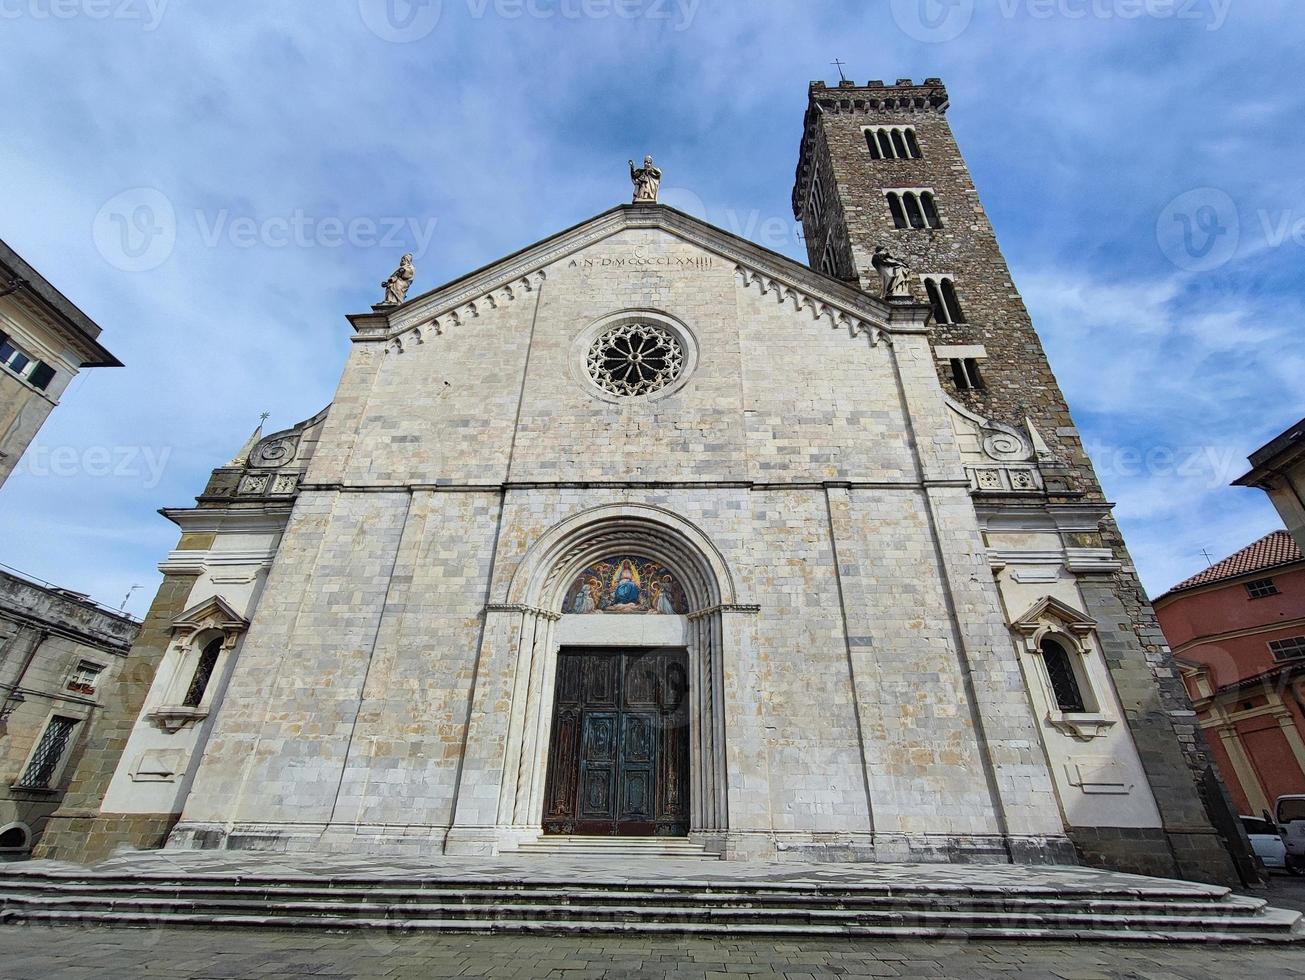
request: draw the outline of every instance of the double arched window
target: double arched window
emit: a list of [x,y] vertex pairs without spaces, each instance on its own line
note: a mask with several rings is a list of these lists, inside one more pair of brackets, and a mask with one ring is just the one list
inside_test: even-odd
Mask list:
[[891,215],[896,229],[922,229],[926,228],[937,229],[943,226],[937,209],[935,196],[932,191],[888,191],[886,197]]
[[923,279],[935,322],[941,324],[963,324],[967,321],[957,295],[953,280],[949,277],[928,276]]
[[866,128],[865,134],[871,158],[875,160],[888,159],[921,159],[922,155],[913,127],[903,127],[885,128]]

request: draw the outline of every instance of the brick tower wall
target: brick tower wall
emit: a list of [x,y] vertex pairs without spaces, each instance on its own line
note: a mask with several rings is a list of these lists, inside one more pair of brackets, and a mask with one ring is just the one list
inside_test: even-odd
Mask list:
[[[983,347],[983,388],[959,390],[948,361],[935,361],[944,390],[965,407],[987,419],[1022,427],[1030,420],[1050,451],[1039,463],[1047,490],[1045,506],[1105,501],[1103,492],[1028,312],[1020,296],[947,119],[948,93],[938,78],[922,82],[811,84],[793,199],[795,215],[802,222],[812,268],[832,257],[831,273],[878,297],[883,291],[871,259],[881,244],[912,268],[911,285],[917,303],[929,303],[919,275],[952,277],[967,323],[932,325],[933,346]],[[1085,863],[1222,882],[1236,878],[1228,844],[1213,828],[1227,825],[1228,800],[1211,777],[1212,761],[1148,599],[1115,522],[1106,519],[1098,535],[1073,543],[1081,547],[1111,547],[1123,568],[1112,574],[1080,574],[1079,583],[1093,619],[1164,824],[1164,833],[1109,828],[1068,828]],[[895,189],[932,190],[942,228],[896,229],[884,192]],[[921,158],[874,159],[867,144],[865,128],[912,127]],[[823,209],[810,203],[813,179],[821,182]],[[1244,838],[1230,845],[1235,854]]]

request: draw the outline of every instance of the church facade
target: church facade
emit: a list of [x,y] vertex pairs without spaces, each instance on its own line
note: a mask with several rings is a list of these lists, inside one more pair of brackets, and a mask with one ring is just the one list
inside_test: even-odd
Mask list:
[[1228,881],[1233,866],[1214,823],[1222,797],[1164,643],[946,124],[946,91],[935,82],[812,88],[794,199],[812,254],[809,268],[655,202],[660,170],[631,166],[637,199],[412,300],[407,263],[386,286],[389,303],[352,318],[355,341],[332,405],[293,429],[256,438],[214,476],[194,507],[164,511],[183,532],[133,655],[150,669],[121,681],[119,726],[98,758],[85,759],[46,837],[45,856],[93,859],[114,845],[494,855],[597,838],[677,840],[728,859],[1089,863],[1160,874]]

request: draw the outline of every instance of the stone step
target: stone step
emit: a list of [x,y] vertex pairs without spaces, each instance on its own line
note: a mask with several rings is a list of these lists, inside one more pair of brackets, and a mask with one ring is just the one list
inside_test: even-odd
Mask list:
[[1297,915],[1275,910],[1266,916],[1274,921],[1277,928],[1260,932],[1238,929],[1180,928],[1143,929],[1054,927],[965,926],[945,921],[935,924],[799,924],[795,925],[694,922],[659,922],[640,919],[624,922],[583,919],[556,921],[481,919],[418,920],[279,916],[144,913],[127,910],[103,912],[42,909],[33,914],[7,909],[0,913],[6,923],[51,925],[70,924],[94,924],[135,928],[192,927],[245,929],[258,928],[321,930],[377,930],[389,935],[424,932],[528,934],[687,935],[709,937],[765,937],[903,939],[944,938],[955,940],[970,937],[992,940],[1045,940],[1105,942],[1280,943],[1300,942]]
[[1112,913],[1041,909],[1027,911],[935,909],[821,909],[785,907],[720,907],[701,903],[635,908],[626,904],[573,906],[507,902],[409,903],[398,905],[319,899],[311,901],[268,901],[256,898],[215,900],[135,897],[107,899],[95,896],[32,896],[0,893],[0,906],[11,915],[39,919],[50,911],[150,915],[256,916],[262,918],[313,917],[330,922],[353,918],[414,921],[474,920],[555,922],[583,916],[586,920],[628,924],[640,922],[790,925],[813,924],[850,925],[950,925],[960,928],[1115,929],[1129,931],[1164,929],[1225,929],[1234,924],[1237,931],[1278,931],[1282,922],[1268,914],[1249,917],[1224,916],[1213,910],[1185,915],[1147,913],[1140,910]]
[[718,909],[784,907],[821,910],[879,910],[946,909],[961,912],[1019,912],[1117,914],[1181,917],[1216,915],[1223,917],[1254,917],[1268,906],[1264,900],[1238,897],[1214,901],[1172,900],[1162,901],[1104,894],[1091,899],[1034,897],[1006,894],[966,895],[913,892],[906,894],[830,894],[820,890],[784,893],[735,889],[700,889],[687,886],[640,890],[614,889],[598,886],[554,888],[508,886],[467,888],[318,886],[314,887],[253,881],[224,885],[190,881],[157,882],[141,880],[112,883],[10,879],[0,879],[3,894],[14,897],[84,898],[89,901],[111,902],[140,897],[157,900],[219,903],[231,900],[287,902],[350,902],[356,906],[381,904],[403,907],[435,901],[467,904],[507,902],[549,906],[636,905],[645,910],[666,906],[703,905]]
[[298,887],[325,889],[355,888],[361,890],[385,889],[462,892],[467,890],[562,891],[569,893],[586,890],[663,893],[691,887],[709,894],[732,893],[764,895],[820,895],[828,898],[921,895],[946,899],[989,896],[1015,896],[1036,899],[1093,899],[1114,898],[1125,901],[1188,901],[1221,903],[1233,897],[1229,888],[1155,879],[1137,879],[1146,883],[1116,887],[1108,882],[1078,883],[996,885],[970,881],[957,882],[857,881],[714,879],[710,877],[653,879],[607,877],[597,872],[575,879],[515,876],[499,878],[408,875],[400,878],[371,875],[253,874],[197,873],[187,874],[125,874],[81,869],[25,871],[17,864],[0,872],[0,887],[23,887],[25,883],[137,887],[141,885],[187,888],[206,885],[273,888]]

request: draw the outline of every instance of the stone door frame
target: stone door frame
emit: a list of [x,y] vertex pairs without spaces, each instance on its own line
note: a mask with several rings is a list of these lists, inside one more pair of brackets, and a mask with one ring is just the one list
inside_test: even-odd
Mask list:
[[[670,511],[646,505],[614,505],[586,511],[556,525],[531,547],[514,573],[505,602],[491,608],[521,617],[515,635],[516,659],[495,835],[500,846],[541,838],[558,654],[562,647],[677,647],[686,649],[690,676],[690,837],[710,844],[722,841],[729,826],[725,756],[725,711],[722,680],[726,651],[725,612],[756,612],[756,607],[738,604],[733,577],[721,554],[699,528]],[[683,616],[561,615],[563,599],[574,578],[587,566],[618,553],[632,553],[659,561],[679,575],[691,612]]]

